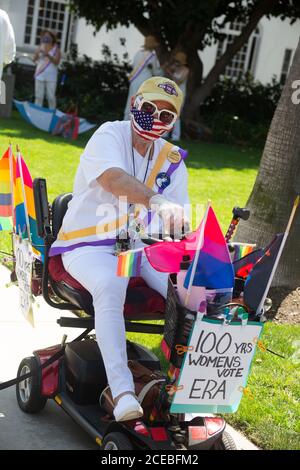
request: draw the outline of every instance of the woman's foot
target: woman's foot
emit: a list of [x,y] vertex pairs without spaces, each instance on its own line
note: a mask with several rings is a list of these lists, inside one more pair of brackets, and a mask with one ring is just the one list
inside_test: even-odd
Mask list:
[[139,418],[143,416],[143,410],[136,398],[131,394],[128,393],[120,397],[114,409],[114,414],[116,421],[126,421],[135,419]]

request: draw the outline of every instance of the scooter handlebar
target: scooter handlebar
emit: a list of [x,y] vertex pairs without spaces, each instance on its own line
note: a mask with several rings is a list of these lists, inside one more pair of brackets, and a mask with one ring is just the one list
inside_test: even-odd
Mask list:
[[[148,245],[152,245],[157,243],[161,243],[165,241],[174,241],[174,236],[169,234],[158,234],[157,237],[152,237],[141,238],[141,242]],[[183,235],[182,240],[184,237]],[[178,240],[177,238],[176,240]]]
[[250,215],[250,210],[246,208],[234,207],[233,212],[232,210],[234,218],[239,218],[243,220],[248,220]]

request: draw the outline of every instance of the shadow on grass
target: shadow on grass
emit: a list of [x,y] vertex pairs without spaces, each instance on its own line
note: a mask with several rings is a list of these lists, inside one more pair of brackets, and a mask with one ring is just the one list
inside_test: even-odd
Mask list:
[[[238,170],[249,169],[257,169],[259,164],[263,149],[251,147],[242,147],[226,144],[207,142],[196,142],[183,140],[179,142],[180,146],[188,151],[189,155],[186,161],[187,168],[198,170],[198,169],[219,170],[226,168]],[[76,141],[71,140],[67,140],[62,137],[53,136],[50,134],[35,128],[22,119],[19,115],[17,111],[13,111],[11,119],[4,119],[0,120],[0,133],[7,136],[8,140],[13,140],[18,138],[29,139],[40,139],[46,142],[68,146],[70,145],[75,147],[84,148],[86,144],[97,128],[98,126],[91,130],[83,134],[79,135]]]
[[247,148],[234,145],[210,142],[199,142],[183,141],[179,143],[183,148],[189,151],[189,155],[186,161],[187,168],[196,169],[220,170],[225,168],[238,170],[249,169],[257,169],[259,165],[262,152],[262,148],[246,147]]

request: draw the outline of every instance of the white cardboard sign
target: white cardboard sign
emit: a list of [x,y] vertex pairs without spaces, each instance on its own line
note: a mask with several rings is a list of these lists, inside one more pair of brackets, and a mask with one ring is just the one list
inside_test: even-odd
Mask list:
[[27,239],[21,239],[19,236],[15,235],[14,240],[14,249],[16,261],[16,265],[15,267],[19,290],[19,302],[22,313],[27,320],[34,326],[33,312],[32,307],[32,296],[31,287],[32,269],[33,259],[34,259],[30,243]]
[[186,412],[213,413],[235,412],[238,408],[250,369],[256,346],[256,341],[262,331],[262,323],[256,322],[249,322],[245,326],[237,322],[226,324],[218,320],[200,319],[200,316],[195,322],[189,343],[190,347],[185,356],[181,370],[179,380],[177,384],[179,388],[172,399],[171,412],[178,413]]

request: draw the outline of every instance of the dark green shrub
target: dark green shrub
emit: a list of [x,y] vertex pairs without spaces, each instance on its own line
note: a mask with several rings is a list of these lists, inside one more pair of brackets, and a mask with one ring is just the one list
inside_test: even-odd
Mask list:
[[274,80],[269,84],[263,85],[259,82],[253,80],[251,76],[234,80],[227,78],[219,81],[214,88],[210,96],[201,107],[201,114],[206,125],[211,128],[213,135],[213,140],[222,142],[235,143],[243,143],[260,144],[264,142],[278,101],[281,93],[281,85]]

